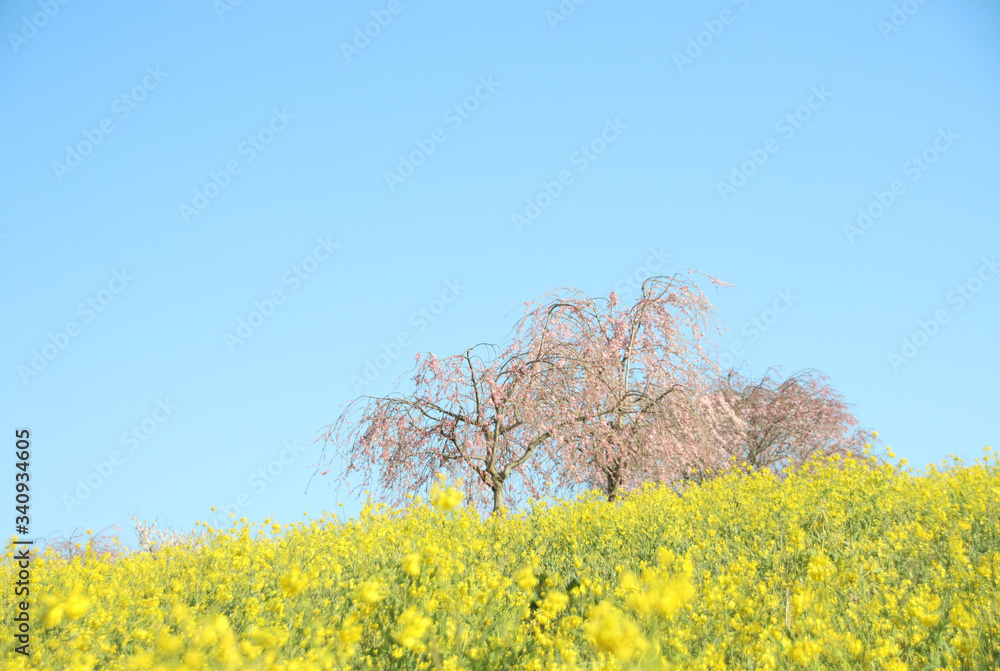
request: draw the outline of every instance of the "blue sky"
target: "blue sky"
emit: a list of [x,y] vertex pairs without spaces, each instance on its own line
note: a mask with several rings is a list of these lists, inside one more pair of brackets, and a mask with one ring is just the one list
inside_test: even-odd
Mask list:
[[[805,3],[720,0],[679,5],[633,2],[432,3],[397,0],[344,5],[217,0],[102,4],[16,0],[0,8],[4,124],[0,258],[5,326],[0,332],[4,426],[31,429],[31,538],[120,525],[122,541],[134,544],[130,515],[187,531],[225,506],[250,520],[293,521],[334,509],[357,513],[358,500],[335,496],[329,476],[308,481],[320,456],[319,434],[357,394],[388,395],[420,351],[447,357],[479,342],[503,343],[526,302],[562,285],[633,301],[630,281],[692,267],[736,286],[710,296],[725,327],[719,348],[757,375],[770,366],[819,369],[896,452],[918,468],[963,452],[970,461],[997,442],[1000,218],[997,182],[1000,151],[1000,10],[990,1]],[[372,381],[351,383],[384,352]]]

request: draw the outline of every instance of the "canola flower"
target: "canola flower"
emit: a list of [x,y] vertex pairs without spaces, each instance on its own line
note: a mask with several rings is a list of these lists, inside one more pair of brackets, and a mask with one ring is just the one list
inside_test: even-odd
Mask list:
[[592,609],[586,627],[586,631],[594,641],[595,646],[598,650],[610,653],[621,659],[627,659],[644,650],[648,645],[636,624],[632,622],[610,603],[605,600]]
[[432,505],[446,512],[453,510],[460,505],[464,495],[458,488],[462,486],[463,481],[460,478],[457,482],[457,487],[453,486],[445,487],[447,477],[443,474],[438,474],[439,482],[433,484],[430,492],[429,499]]
[[[632,669],[776,669],[953,670],[992,668],[1000,653],[1000,465],[990,449],[974,464],[956,463],[916,474],[904,464],[819,457],[780,480],[767,470],[731,471],[677,493],[671,487],[649,484],[611,506],[592,491],[572,501],[538,502],[518,514],[482,519],[442,477],[427,498],[401,511],[368,504],[357,519],[254,525],[242,520],[225,529],[208,528],[198,541],[110,559],[97,554],[89,542],[82,555],[67,561],[48,553],[32,562],[31,658],[16,653],[13,635],[0,641],[0,669],[140,670],[250,669],[264,671],[377,669],[554,671]],[[16,609],[8,590],[0,616],[11,633]],[[5,568],[9,584],[15,580],[11,549]]]

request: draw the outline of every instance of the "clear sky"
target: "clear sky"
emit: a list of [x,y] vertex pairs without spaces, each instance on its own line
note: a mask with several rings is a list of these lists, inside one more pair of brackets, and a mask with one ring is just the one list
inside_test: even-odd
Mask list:
[[[133,545],[132,514],[181,531],[215,519],[212,505],[258,522],[270,515],[283,522],[361,506],[352,497],[338,510],[332,475],[313,479],[321,432],[357,394],[388,395],[421,351],[447,357],[479,342],[504,343],[525,302],[563,285],[603,298],[616,287],[624,303],[635,299],[628,280],[692,267],[736,286],[708,293],[727,331],[718,344],[757,376],[770,366],[823,371],[860,417],[916,468],[964,452],[969,462],[1000,441],[997,334],[1000,329],[1000,123],[1000,8],[987,0],[811,3],[747,0],[684,3],[565,1],[454,3],[388,0],[347,3],[184,0],[173,2],[11,0],[0,7],[3,140],[0,258],[3,292],[1,407],[10,455],[16,428],[31,430],[31,538],[120,525],[122,541]],[[7,457],[4,497],[13,498],[13,461]]]

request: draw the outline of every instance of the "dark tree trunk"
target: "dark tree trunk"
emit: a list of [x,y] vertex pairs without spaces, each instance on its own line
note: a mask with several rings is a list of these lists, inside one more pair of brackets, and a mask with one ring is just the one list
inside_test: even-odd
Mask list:
[[492,485],[493,499],[493,506],[492,515],[498,515],[502,505],[502,483]]
[[614,466],[606,472],[607,479],[606,490],[606,494],[608,502],[612,502],[617,499],[620,487],[621,473],[621,467],[620,463],[616,461]]

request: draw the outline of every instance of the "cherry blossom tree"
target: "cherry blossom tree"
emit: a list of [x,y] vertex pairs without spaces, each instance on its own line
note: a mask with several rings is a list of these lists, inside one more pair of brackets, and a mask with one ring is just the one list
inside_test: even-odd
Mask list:
[[[422,360],[417,354],[413,394],[384,397],[358,397],[323,434],[325,456],[327,444],[335,444],[333,461],[345,462],[340,479],[344,483],[354,474],[362,474],[365,488],[374,482],[395,502],[402,502],[406,495],[420,490],[440,472],[464,478],[467,497],[476,505],[492,507],[493,514],[515,503],[517,494],[525,493],[539,499],[544,481],[563,486],[549,447],[562,442],[561,430],[576,421],[569,408],[547,393],[553,365],[545,347],[528,353],[515,342],[502,350],[496,345],[478,345],[458,355],[439,360],[432,354]],[[487,360],[475,353],[478,347],[486,347],[492,355]]]
[[83,529],[79,529],[68,538],[62,536],[45,541],[45,547],[53,551],[57,559],[69,562],[78,557],[84,562],[88,556],[113,561],[124,553],[118,546],[117,539],[103,537],[108,528],[119,528],[115,525],[102,530],[93,535],[89,533],[84,533]]
[[[725,455],[709,449],[719,438],[716,426],[726,427],[739,421],[720,396],[710,397],[713,378],[719,376],[711,334],[720,332],[714,321],[714,308],[694,281],[681,272],[671,277],[648,277],[634,306],[618,310],[618,298],[612,291],[602,306],[576,289],[563,290],[530,305],[517,328],[518,337],[538,351],[545,351],[552,362],[540,394],[549,399],[560,399],[578,420],[564,427],[565,441],[559,455],[564,480],[599,487],[609,500],[649,479],[670,481],[679,479],[692,462],[711,466]],[[732,286],[713,278],[702,275],[717,286]]]
[[[725,375],[718,366],[714,345],[714,309],[688,272],[646,279],[635,305],[623,310],[613,292],[601,304],[577,290],[564,288],[527,304],[507,348],[481,344],[447,359],[417,355],[412,394],[357,398],[323,434],[324,446],[335,445],[334,461],[343,465],[340,482],[361,474],[364,488],[375,484],[397,502],[422,489],[441,472],[462,478],[469,500],[496,513],[524,494],[540,499],[543,482],[560,488],[584,485],[601,489],[609,501],[649,480],[673,483],[700,481],[737,463],[757,467],[799,464],[817,451],[855,455],[868,434],[844,435],[856,422],[845,404],[820,375],[800,374],[776,386],[769,376],[752,385],[734,372]],[[490,356],[483,358],[476,350],[488,347]],[[732,286],[703,275],[716,286]]]
[[[734,457],[737,464],[758,469],[768,468],[779,473],[800,465],[816,454],[826,456],[838,454],[846,458],[863,458],[865,444],[875,444],[875,438],[870,430],[856,429],[858,422],[844,399],[829,383],[829,378],[816,370],[801,371],[781,381],[779,371],[771,367],[757,382],[733,369],[719,379],[711,399],[715,403],[734,410],[735,419],[715,426],[717,430],[707,446],[710,451]],[[706,469],[702,463],[695,470],[703,474]]]
[[[119,530],[117,524],[93,534],[79,529],[68,538],[61,536],[45,542],[46,548],[51,549],[58,560],[71,561],[79,556],[82,562],[92,558],[102,561],[114,562],[133,553],[120,540],[116,535],[109,538],[104,536],[108,528]],[[160,549],[170,547],[199,547],[205,545],[208,539],[194,532],[183,534],[173,530],[156,529],[157,519],[150,523],[133,516],[132,518],[138,538],[138,550],[155,555]]]

